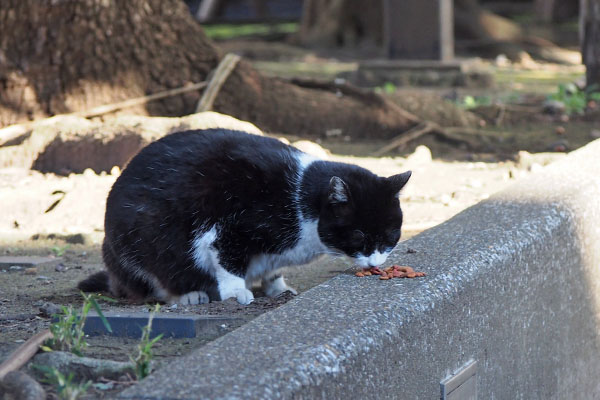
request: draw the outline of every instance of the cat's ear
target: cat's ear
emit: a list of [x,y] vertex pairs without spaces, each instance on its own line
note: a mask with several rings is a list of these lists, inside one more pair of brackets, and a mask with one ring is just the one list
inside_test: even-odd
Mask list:
[[406,171],[406,172],[388,177],[387,179],[392,190],[394,194],[398,195],[400,191],[406,184],[411,176],[412,172],[410,171]]
[[340,178],[334,175],[330,180],[329,184],[328,195],[328,199],[329,203],[334,204],[339,204],[348,203],[350,200],[350,196],[348,188],[346,183]]

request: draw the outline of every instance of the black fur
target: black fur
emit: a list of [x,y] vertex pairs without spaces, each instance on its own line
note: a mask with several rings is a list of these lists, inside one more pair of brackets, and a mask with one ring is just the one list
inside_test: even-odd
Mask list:
[[79,283],[77,287],[81,290],[85,292],[109,292],[109,277],[107,271],[101,271],[96,273],[95,273]]
[[[219,231],[213,246],[217,251],[220,265],[235,276],[244,277],[252,257],[263,254],[278,254],[294,247],[300,239],[299,209],[305,218],[318,219],[318,235],[328,248],[354,256],[358,253],[393,247],[399,239],[402,220],[397,194],[411,173],[383,179],[358,166],[322,161],[313,162],[304,172],[298,196],[299,150],[273,139],[240,132],[216,129],[212,130],[179,132],[165,137],[145,147],[133,158],[115,183],[107,199],[103,256],[107,268],[111,291],[116,295],[142,299],[156,295],[157,282],[171,296],[179,296],[192,291],[205,291],[211,299],[220,299],[216,277],[206,269],[198,268],[192,255],[194,239],[214,226],[219,226]],[[343,179],[346,201],[332,202],[332,176]],[[100,287],[98,275],[94,275],[78,285],[83,290]],[[105,278],[102,288],[107,289],[109,285]]]

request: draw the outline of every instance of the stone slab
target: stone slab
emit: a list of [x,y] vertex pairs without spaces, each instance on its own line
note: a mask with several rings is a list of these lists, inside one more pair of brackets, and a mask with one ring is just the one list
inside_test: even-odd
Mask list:
[[[234,317],[224,316],[159,313],[154,316],[150,337],[153,338],[161,334],[167,338],[192,338],[204,335],[213,335],[217,334],[225,329],[224,324],[230,324],[238,319]],[[84,332],[90,336],[107,335],[121,337],[126,337],[139,338],[142,334],[142,328],[148,324],[149,313],[104,312],[103,314],[109,323],[113,333],[108,332],[97,313],[91,311],[88,315],[84,328]]]
[[307,291],[278,309],[262,315],[238,329],[173,362],[119,395],[121,399],[287,399],[440,399],[440,382],[471,360],[478,362],[475,387],[479,399],[587,399],[600,397],[600,230],[600,141],[596,141],[470,209],[398,246],[388,262],[409,265],[428,274],[426,278],[383,281],[343,274]]
[[0,270],[9,270],[11,266],[17,266],[26,268],[28,267],[39,266],[37,265],[60,261],[60,259],[56,258],[45,257],[27,256],[0,256]]

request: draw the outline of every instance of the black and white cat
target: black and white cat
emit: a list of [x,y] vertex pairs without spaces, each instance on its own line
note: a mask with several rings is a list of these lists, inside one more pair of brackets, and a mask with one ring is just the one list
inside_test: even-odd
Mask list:
[[171,134],[145,147],[130,162],[116,181],[107,199],[103,256],[107,270],[93,275],[79,284],[80,289],[86,291],[109,291],[114,295],[139,300],[151,298],[163,301],[196,304],[235,297],[240,304],[249,304],[255,298],[249,289],[254,281],[262,280],[262,286],[267,296],[275,296],[286,291],[297,292],[286,284],[280,272],[281,267],[307,263],[322,254],[344,254],[353,258],[360,267],[381,265],[399,240],[402,217],[398,196],[411,175],[410,171],[387,178],[377,176],[365,169],[353,165],[319,160],[275,139],[234,131],[212,129],[201,131],[188,131]]

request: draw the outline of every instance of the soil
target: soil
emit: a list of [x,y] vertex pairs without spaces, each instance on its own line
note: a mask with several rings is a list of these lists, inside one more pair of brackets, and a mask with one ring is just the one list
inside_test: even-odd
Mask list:
[[[511,184],[515,180],[532,173],[563,157],[566,151],[578,148],[596,137],[597,117],[542,113],[544,96],[539,94],[538,84],[511,79],[509,83],[500,84],[493,96],[500,98],[518,94],[519,102],[509,107],[504,103],[481,106],[469,111],[457,106],[467,93],[477,97],[483,92],[449,88],[433,88],[425,91],[413,88],[397,88],[386,97],[421,118],[436,122],[442,126],[460,128],[477,146],[442,140],[434,135],[425,135],[384,157],[377,158],[368,156],[389,142],[386,138],[370,134],[350,136],[336,128],[314,132],[309,136],[329,153],[332,160],[354,163],[385,176],[409,170],[414,171],[411,179],[401,194],[401,202],[404,213],[403,241],[438,224]],[[91,273],[102,269],[100,246],[103,235],[104,204],[109,190],[120,172],[118,168],[87,169],[80,173],[43,173],[24,166],[0,168],[0,198],[3,202],[0,217],[0,255],[37,255],[54,257],[31,272],[16,268],[0,268],[0,363],[25,340],[49,325],[50,318],[39,310],[46,303],[80,306],[82,299],[75,287],[77,282]],[[172,309],[165,305],[161,311],[198,314],[225,314],[238,317],[238,322],[227,327],[226,332],[294,298],[287,294],[272,300],[255,288],[255,303],[243,307],[233,300]],[[355,270],[349,260],[331,258],[287,271],[286,280],[301,293],[340,273],[353,274]],[[135,349],[138,340],[107,337],[88,338],[87,356],[126,360]],[[162,339],[155,346],[155,359],[161,364],[201,346],[216,337],[199,337],[192,339]],[[289,57],[289,62],[300,62],[309,66],[311,78],[314,71],[327,71],[327,60],[296,49]],[[148,305],[101,302],[104,310],[147,311]],[[118,383],[112,390],[90,389],[90,398],[109,398],[128,383]],[[260,60],[254,60],[252,65],[270,76],[278,76],[278,70]],[[294,142],[307,136],[278,135],[276,130],[270,134]],[[285,125],[285,119],[275,108],[270,117],[282,119],[278,123]],[[285,64],[286,74],[302,75]],[[546,64],[539,69],[545,71],[561,67]],[[334,61],[333,71],[347,68]],[[559,79],[571,81],[570,72]],[[496,75],[506,77],[506,69]],[[85,153],[75,158],[85,160]],[[305,133],[312,126],[303,126]]]
[[[3,212],[0,216],[0,255],[37,255],[54,257],[52,262],[36,267],[35,272],[7,268],[0,271],[0,361],[22,342],[49,324],[49,318],[40,312],[40,307],[49,302],[54,304],[79,306],[82,300],[75,286],[78,281],[102,268],[100,249],[105,198],[118,173],[97,175],[89,169],[85,173],[60,176],[19,168],[7,168],[0,172],[0,195],[3,199]],[[521,155],[521,164],[512,161],[491,163],[432,160],[428,148],[420,147],[416,152],[406,157],[371,158],[342,155],[330,156],[335,160],[359,164],[381,175],[389,175],[410,169],[414,174],[400,197],[406,220],[403,226],[403,240],[447,219],[508,185],[516,178],[544,165],[562,157],[561,153]],[[273,299],[266,298],[257,287],[255,291],[256,301],[248,306],[242,306],[233,300],[177,309],[176,313],[217,314],[233,315],[240,318],[240,322],[229,327],[225,332],[294,298],[288,295]],[[290,270],[286,276],[289,283],[301,293],[339,273],[353,273],[352,265],[347,259],[328,259]],[[135,348],[136,340],[105,337],[96,337],[89,340],[90,346],[85,354],[125,361]],[[202,345],[215,337],[201,337],[193,339],[165,339],[160,341],[155,353],[158,361],[166,361]],[[144,304],[121,304],[102,303],[103,310],[136,311],[148,310]],[[164,312],[176,312],[164,306]]]

